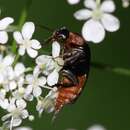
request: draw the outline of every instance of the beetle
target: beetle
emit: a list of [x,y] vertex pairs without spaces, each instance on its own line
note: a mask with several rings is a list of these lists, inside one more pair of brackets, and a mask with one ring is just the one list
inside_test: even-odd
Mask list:
[[57,85],[56,85],[58,88],[58,95],[55,102],[55,108],[54,113],[56,114],[62,109],[64,105],[72,103],[74,103],[81,93],[85,85],[86,80],[87,82],[90,66],[90,49],[88,45],[81,35],[80,35],[77,33],[70,32],[66,27],[62,27],[54,32],[52,36],[52,40],[54,41],[58,41],[60,44],[62,41],[63,49],[63,55],[64,65],[60,72],[60,78]]

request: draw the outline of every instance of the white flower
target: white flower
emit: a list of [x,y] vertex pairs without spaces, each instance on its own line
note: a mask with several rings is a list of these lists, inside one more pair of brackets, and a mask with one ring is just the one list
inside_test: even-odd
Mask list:
[[35,58],[38,54],[37,50],[41,48],[40,42],[34,39],[31,39],[33,34],[35,30],[35,26],[34,23],[31,22],[27,22],[23,25],[22,30],[21,32],[16,31],[18,32],[14,32],[13,37],[14,35],[14,38],[20,47],[19,48],[19,53],[20,55],[24,55],[26,50],[27,52],[27,53],[31,58]]
[[84,4],[87,9],[82,9],[78,11],[74,14],[74,17],[79,20],[87,20],[83,26],[82,30],[82,34],[85,40],[87,41],[91,41],[95,43],[98,43],[102,41],[105,37],[105,30],[111,32],[117,31],[118,30],[120,26],[120,22],[119,21],[116,17],[109,13],[113,13],[114,12],[116,7],[115,6],[114,2],[111,0],[105,0],[101,5],[94,0],[85,0],[84,3]]
[[59,77],[59,72],[63,66],[64,62],[62,58],[58,57],[60,56],[60,47],[59,43],[55,41],[54,43],[53,41],[52,48],[52,56],[42,55],[38,57],[37,56],[36,62],[39,68],[42,70],[43,74],[47,76],[47,82],[49,86],[51,86],[55,85],[58,81]]
[[13,98],[9,100],[7,109],[6,109],[9,113],[2,117],[2,121],[4,121],[6,122],[3,124],[7,124],[11,127],[19,126],[22,122],[22,119],[26,119],[29,115],[27,110],[25,109],[26,107],[26,102],[23,100],[22,99],[17,101]]
[[33,95],[29,93],[28,92],[28,88],[20,87],[19,88],[15,90],[12,94],[15,99],[18,100],[25,99],[23,100],[32,101],[33,99]]
[[86,130],[106,130],[103,126],[99,125],[93,125]]
[[125,8],[129,7],[130,3],[130,0],[122,0],[122,6]]
[[14,19],[10,17],[5,17],[7,18],[2,18],[4,19],[0,20],[0,44],[4,44],[7,43],[8,39],[8,37],[7,30],[6,30],[10,24],[12,24],[14,21]]
[[12,65],[12,64],[14,60],[14,56],[10,55],[8,55],[3,58],[3,57],[0,53],[0,83],[1,85],[4,81],[6,77],[7,73],[7,71],[6,71],[9,66]]
[[77,4],[81,1],[79,0],[67,0],[68,3],[72,5]]
[[22,87],[24,83],[24,76],[25,68],[23,64],[21,63],[17,63],[14,68],[14,70],[12,66],[9,66],[6,70],[6,78],[2,84],[4,89],[6,89],[6,91],[13,90],[17,88],[18,87]]
[[42,113],[44,111],[45,111],[49,113],[53,112],[55,108],[55,101],[58,95],[58,92],[56,87],[55,87],[51,90],[50,91],[45,98],[42,99],[38,99],[38,102],[36,108],[39,113],[40,117]]
[[5,99],[6,94],[6,90],[4,89],[0,89],[0,99]]
[[6,110],[8,107],[8,99],[4,98],[5,99],[0,99],[0,106],[1,108]]
[[26,81],[28,85],[25,93],[29,95],[29,94],[33,93],[34,96],[37,97],[41,95],[42,94],[42,90],[41,87],[44,87],[46,83],[46,78],[42,76],[40,77],[38,77],[38,75],[35,71],[35,70],[34,68],[33,75],[29,74],[26,76]]
[[33,129],[27,126],[22,126],[24,127],[18,127],[13,130],[31,130]]

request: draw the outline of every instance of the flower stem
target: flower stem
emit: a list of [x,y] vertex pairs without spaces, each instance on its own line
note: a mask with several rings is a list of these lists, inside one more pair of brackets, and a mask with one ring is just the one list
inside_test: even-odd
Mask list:
[[117,67],[110,65],[105,64],[97,62],[91,62],[91,66],[94,68],[96,68],[102,70],[113,72],[117,74],[126,76],[130,76],[130,69],[123,68]]
[[96,0],[96,4],[97,8],[100,7],[101,1],[102,0]]
[[17,52],[17,56],[16,54],[14,61],[12,65],[14,67],[15,66],[17,62],[20,57],[20,56]]
[[[18,28],[21,28],[27,18],[29,9],[30,9],[30,7],[32,4],[32,0],[26,0],[26,3],[21,13],[20,19],[18,23]],[[15,40],[13,40],[12,45],[12,51],[15,55],[16,53],[16,48],[17,48]]]
[[12,130],[13,124],[13,117],[11,117],[10,126],[10,130]]

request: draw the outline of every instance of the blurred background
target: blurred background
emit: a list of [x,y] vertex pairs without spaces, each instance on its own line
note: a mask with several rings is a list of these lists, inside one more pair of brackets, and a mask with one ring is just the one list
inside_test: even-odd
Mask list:
[[[34,105],[32,105],[31,111],[37,116],[33,122],[26,121],[22,123],[25,126],[31,126],[35,130],[64,130],[68,128],[74,128],[78,130],[86,130],[86,128],[94,124],[100,124],[107,128],[107,130],[130,130],[130,77],[121,75],[91,67],[89,78],[85,88],[82,94],[75,104],[65,106],[58,116],[56,120],[53,124],[51,122],[52,114],[43,114],[42,118],[38,118]],[[98,45],[89,43],[90,45],[92,58],[91,56],[91,61],[97,61],[103,63],[125,68],[130,68],[130,12],[130,8],[124,9],[122,6],[121,0],[115,0],[117,7],[115,14],[120,20],[121,24],[121,27],[119,31],[114,33],[108,33],[104,41]],[[82,3],[78,5],[71,6],[64,0],[33,0],[33,2],[28,13],[27,21],[32,21],[35,23],[42,24],[55,29],[65,26],[70,30],[74,32],[80,32],[83,22],[76,21],[73,17],[73,13],[79,9],[84,7]],[[13,17],[15,20],[15,24],[17,24],[23,8],[27,0],[0,0],[0,7],[2,11],[0,17],[9,16]],[[45,30],[38,28],[37,29],[34,37],[42,41],[52,34]],[[2,110],[0,113],[0,118],[2,115]]]

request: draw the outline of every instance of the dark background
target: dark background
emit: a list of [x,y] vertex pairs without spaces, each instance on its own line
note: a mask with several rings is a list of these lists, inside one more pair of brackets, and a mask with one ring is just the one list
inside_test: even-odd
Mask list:
[[[78,130],[84,130],[88,127],[94,124],[100,124],[104,126],[109,130],[130,130],[130,77],[120,75],[102,70],[99,70],[95,68],[91,68],[89,79],[84,90],[82,94],[76,103],[72,105],[66,106],[59,115],[57,119],[54,124],[51,124],[51,120],[52,114],[44,114],[40,120],[36,115],[35,121],[31,122],[28,121],[23,123],[23,125],[28,125],[34,128],[34,130],[64,130],[68,128],[75,128]],[[120,19],[121,23],[121,27],[119,31],[115,33],[108,33],[105,39],[102,43],[97,45],[93,44],[90,44],[92,59],[92,61],[97,61],[108,64],[121,67],[130,68],[130,13],[130,8],[126,9],[122,8],[121,4],[121,0],[116,0],[117,8],[115,15]],[[72,6],[67,4],[66,0],[33,0],[33,2],[29,12],[27,20],[36,23],[46,25],[52,28],[58,28],[64,26],[68,27],[71,31],[80,32],[83,22],[76,21],[73,17],[73,13],[82,7],[83,8],[82,1],[80,5]],[[14,18],[17,24],[19,18],[21,14],[21,10],[22,10],[27,0],[0,0],[0,7],[2,11],[1,17],[10,16]],[[36,39],[42,41],[47,38],[51,34],[44,30],[37,28],[35,35]],[[32,106],[31,111],[35,111],[35,106]],[[1,112],[0,116],[2,116]],[[37,115],[37,113],[34,114]]]

